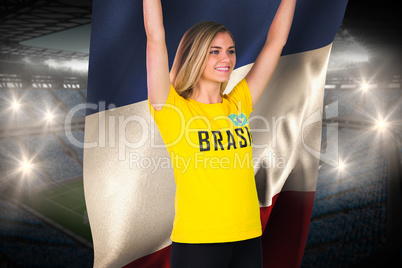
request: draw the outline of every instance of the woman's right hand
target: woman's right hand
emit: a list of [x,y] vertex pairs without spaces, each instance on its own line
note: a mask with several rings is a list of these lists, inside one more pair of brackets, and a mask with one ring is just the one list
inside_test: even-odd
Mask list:
[[143,0],[143,8],[144,22],[147,39],[146,59],[147,71],[148,97],[152,106],[156,110],[161,110],[168,97],[170,89],[170,81],[169,72],[168,57],[165,39],[165,32],[163,24],[163,20],[162,9],[160,0]]

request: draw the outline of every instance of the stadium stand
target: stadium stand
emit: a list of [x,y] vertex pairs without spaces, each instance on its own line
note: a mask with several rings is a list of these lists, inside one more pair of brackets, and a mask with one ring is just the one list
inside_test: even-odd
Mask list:
[[7,256],[0,259],[4,263],[0,263],[1,267],[92,267],[93,263],[93,254],[92,250],[79,244],[68,236],[57,230],[34,216],[7,199],[0,197],[0,221],[1,225],[0,234],[0,256]]
[[70,151],[66,151],[62,144],[53,136],[48,134],[46,135],[26,138],[25,140],[28,146],[34,151],[38,153],[38,154],[47,165],[47,169],[55,181],[61,181],[61,180],[81,175],[82,173],[82,163],[81,165],[69,157],[65,155]]
[[[78,90],[70,89],[57,89],[53,90],[55,94],[59,99],[63,101],[69,112],[73,107],[74,107],[79,104],[82,104],[85,99],[85,95],[81,96],[82,92]],[[77,113],[74,113],[73,117],[81,117],[85,116],[84,110],[78,110]]]
[[[75,140],[75,141],[72,142],[78,141],[76,142],[84,143],[84,132],[83,130],[80,130],[76,131],[72,131],[72,135]],[[72,147],[76,153],[77,158],[78,156],[79,163],[83,163],[83,148],[81,147],[75,146],[73,145]],[[62,139],[65,144],[71,144],[70,140],[68,139],[65,133],[58,133],[58,137]]]
[[[373,149],[369,147],[372,141],[370,140],[359,143],[347,142],[343,143],[342,141],[353,141],[355,136],[361,136],[359,131],[342,130],[339,134],[340,146],[347,146],[349,154],[347,170],[342,174],[337,174],[338,170],[328,166],[321,168],[317,182],[315,201],[304,260],[304,267],[348,267],[355,264],[360,260],[369,255],[385,242],[385,216],[386,206],[385,202],[386,194],[387,163],[385,155],[380,148]],[[369,152],[369,157],[361,157]]]
[[12,156],[17,154],[19,151],[19,147],[17,141],[10,139],[8,140],[0,140],[0,148],[1,148],[0,152],[0,156],[2,160],[1,162],[0,160],[0,166],[1,166],[3,170],[10,170],[14,168],[15,168],[16,163],[12,160]]
[[[344,171],[326,164],[320,166],[311,221],[302,267],[387,267],[391,262],[400,266],[401,231],[400,233],[402,199],[401,198],[400,164],[395,147],[395,140],[381,140],[372,135],[368,135],[365,129],[358,130],[342,128],[338,133],[340,159],[345,159]],[[323,138],[325,129],[323,127]]]
[[87,90],[85,89],[81,89],[81,91],[83,94],[86,100],[87,94]]
[[21,93],[22,98],[22,102],[26,103],[26,104],[29,109],[30,114],[34,117],[34,120],[39,120],[43,119],[47,112],[51,112],[56,116],[63,118],[65,116],[65,112],[60,108],[58,104],[48,90],[44,89],[34,89],[18,89]]
[[325,98],[326,101],[330,103],[336,101],[338,101],[338,106],[339,116],[349,116],[352,111],[354,105],[357,101],[359,97],[360,93],[355,91],[357,90],[349,89],[344,89],[342,90],[332,90],[331,89],[332,93],[329,98]]

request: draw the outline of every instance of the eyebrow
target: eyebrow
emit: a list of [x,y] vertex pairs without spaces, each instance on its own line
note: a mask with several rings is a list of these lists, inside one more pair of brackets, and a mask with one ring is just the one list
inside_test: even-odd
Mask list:
[[[222,49],[223,48],[218,46],[214,46],[210,48]],[[233,46],[231,46],[227,49],[236,48]]]

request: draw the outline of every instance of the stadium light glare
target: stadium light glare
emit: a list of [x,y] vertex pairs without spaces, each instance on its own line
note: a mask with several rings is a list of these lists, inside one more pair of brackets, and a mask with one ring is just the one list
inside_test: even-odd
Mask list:
[[59,64],[53,59],[48,59],[43,62],[50,67],[55,68],[59,67],[61,65]]
[[342,172],[345,170],[345,165],[343,161],[339,161],[338,165],[338,169],[341,173]]
[[80,71],[87,71],[88,69],[88,62],[86,61],[82,61],[74,59],[70,61],[66,64],[73,70]]
[[387,128],[388,127],[388,123],[383,119],[378,119],[376,122],[376,126],[377,130],[381,131],[379,132],[384,132]]
[[50,111],[46,112],[45,116],[45,120],[48,122],[52,122],[54,120],[55,116],[53,113],[54,112],[48,112]]
[[15,111],[18,111],[20,109],[21,105],[19,101],[15,100],[13,100],[11,104],[11,108]]
[[33,168],[33,164],[29,161],[25,159],[20,163],[20,169],[24,174],[28,174],[31,173],[31,172]]
[[369,88],[369,84],[367,83],[362,83],[361,88],[360,88],[363,92],[367,92]]

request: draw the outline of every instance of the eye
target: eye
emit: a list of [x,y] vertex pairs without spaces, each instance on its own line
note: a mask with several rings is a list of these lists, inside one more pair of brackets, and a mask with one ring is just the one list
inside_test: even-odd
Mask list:
[[218,54],[220,52],[217,50],[213,51],[211,51],[210,54]]
[[233,50],[228,51],[229,54],[235,54],[235,51]]

